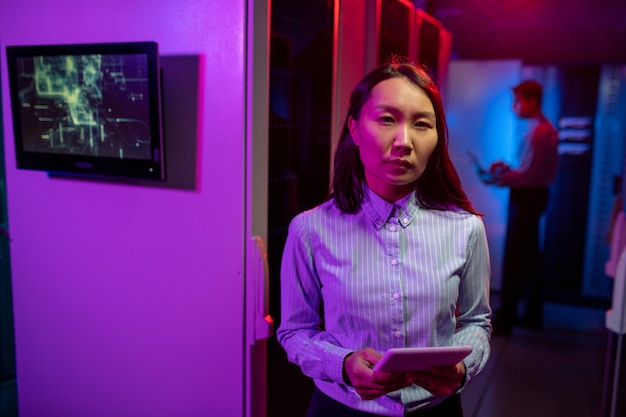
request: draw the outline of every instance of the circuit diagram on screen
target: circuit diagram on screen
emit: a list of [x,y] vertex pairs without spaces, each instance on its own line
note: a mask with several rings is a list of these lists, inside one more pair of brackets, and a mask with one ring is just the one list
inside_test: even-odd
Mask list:
[[149,82],[146,56],[139,54],[125,54],[109,55],[94,54],[86,55],[37,56],[19,59],[18,66],[19,99],[24,151],[65,154],[126,159],[151,159],[151,149]]

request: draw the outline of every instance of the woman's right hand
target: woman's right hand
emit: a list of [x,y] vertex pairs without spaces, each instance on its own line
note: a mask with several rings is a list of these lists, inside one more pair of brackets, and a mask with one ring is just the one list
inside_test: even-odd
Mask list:
[[413,381],[402,373],[388,372],[374,372],[372,368],[379,361],[382,356],[379,352],[371,348],[366,348],[353,352],[344,359],[344,369],[346,382],[353,386],[362,399],[367,400],[371,400],[393,391],[413,385]]

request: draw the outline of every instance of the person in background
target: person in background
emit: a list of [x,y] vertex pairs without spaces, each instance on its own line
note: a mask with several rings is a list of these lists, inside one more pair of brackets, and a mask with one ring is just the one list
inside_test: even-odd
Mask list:
[[[543,267],[539,241],[540,231],[540,220],[546,209],[549,199],[549,186],[556,178],[559,159],[557,150],[558,142],[558,132],[541,110],[543,91],[542,85],[532,79],[522,82],[512,89],[514,98],[513,109],[517,116],[528,121],[528,130],[521,140],[519,165],[514,169],[502,161],[493,162],[489,169],[491,176],[488,183],[510,188],[507,227],[502,275],[501,306],[494,312],[493,329],[494,335],[509,335],[515,325],[532,329],[539,330],[543,328]],[[523,289],[527,294],[525,308],[521,316],[517,317],[518,307]]]
[[[424,68],[396,58],[368,73],[353,90],[348,113],[334,158],[332,189],[329,199],[315,208],[297,215],[290,224],[281,267],[281,320],[276,337],[287,353],[288,359],[314,380],[315,387],[306,417],[421,416],[463,416],[460,393],[484,367],[490,354],[489,254],[483,222],[464,192],[447,150],[447,128],[440,92]],[[451,366],[432,367],[430,371],[382,372],[372,370],[384,352],[391,348],[446,346],[469,345],[473,350],[463,361]]]

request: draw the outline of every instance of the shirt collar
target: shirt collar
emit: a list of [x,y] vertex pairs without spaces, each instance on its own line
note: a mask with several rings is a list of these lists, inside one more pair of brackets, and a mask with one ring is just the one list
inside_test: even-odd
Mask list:
[[365,195],[362,204],[362,209],[370,218],[377,229],[381,229],[384,224],[391,220],[398,223],[405,228],[412,222],[416,215],[419,207],[417,203],[414,191],[394,203],[390,203],[372,191],[369,187],[365,186]]

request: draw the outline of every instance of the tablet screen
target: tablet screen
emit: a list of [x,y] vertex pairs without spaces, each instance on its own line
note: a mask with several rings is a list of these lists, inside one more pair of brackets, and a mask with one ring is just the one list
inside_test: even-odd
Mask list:
[[468,355],[472,350],[472,346],[447,346],[443,347],[400,348],[391,349],[387,351],[373,369],[376,371],[393,372],[400,372],[424,370],[428,370],[434,366],[450,366],[455,365]]

